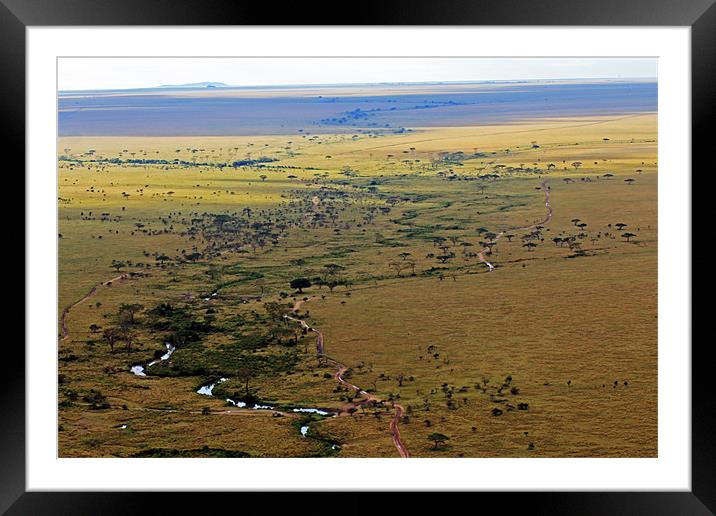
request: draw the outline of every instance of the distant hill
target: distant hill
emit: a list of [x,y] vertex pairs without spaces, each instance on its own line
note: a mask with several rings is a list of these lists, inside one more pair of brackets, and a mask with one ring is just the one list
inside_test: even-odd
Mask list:
[[163,85],[157,87],[159,88],[213,88],[230,87],[227,84],[219,82],[199,82],[195,83],[191,83],[175,85]]

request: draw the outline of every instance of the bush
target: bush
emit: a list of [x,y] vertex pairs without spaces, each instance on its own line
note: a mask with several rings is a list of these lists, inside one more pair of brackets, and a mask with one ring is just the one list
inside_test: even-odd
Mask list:
[[111,406],[107,403],[106,398],[101,392],[94,389],[92,389],[83,397],[83,401],[84,401],[90,404],[90,410],[96,410],[107,409]]

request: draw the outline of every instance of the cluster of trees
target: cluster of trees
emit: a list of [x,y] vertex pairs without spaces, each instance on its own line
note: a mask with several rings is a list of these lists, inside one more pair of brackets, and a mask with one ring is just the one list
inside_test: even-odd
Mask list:
[[[115,314],[110,319],[112,325],[104,329],[96,323],[89,326],[90,332],[94,334],[101,332],[102,339],[109,348],[110,353],[114,353],[118,344],[123,343],[125,350],[129,352],[138,344],[140,335],[147,332],[159,332],[166,336],[163,340],[178,348],[201,339],[203,334],[217,330],[213,325],[215,318],[213,314],[209,313],[205,314],[202,320],[198,319],[189,311],[185,308],[179,308],[167,303],[161,303],[152,309],[147,311],[143,305],[138,303],[122,303]],[[142,320],[136,317],[142,312]]]
[[[197,162],[194,157],[191,161],[187,161],[177,158],[172,160],[162,159],[120,158],[122,157],[85,159],[76,158],[64,155],[59,155],[58,160],[62,162],[68,162],[76,165],[101,164],[120,165],[118,166],[131,165],[139,166],[154,165],[168,165],[184,167],[215,167],[221,169],[228,167],[234,168],[256,166],[265,163],[279,161],[275,158],[264,156],[254,159],[244,159],[231,162]],[[198,152],[194,148],[192,152]],[[134,152],[130,154],[134,157]]]
[[[323,266],[319,275],[311,277],[298,277],[291,280],[289,284],[290,288],[297,290],[298,294],[303,294],[303,290],[312,286],[316,286],[320,289],[324,286],[328,287],[331,292],[338,286],[348,286],[352,283],[345,275],[345,267],[335,263],[328,263]],[[304,264],[303,260],[298,260],[296,265]]]
[[[127,352],[131,351],[131,347],[136,341],[136,333],[135,328],[136,322],[135,315],[144,309],[143,305],[135,303],[124,303],[119,306],[118,311],[115,317],[116,321],[116,326],[106,328],[102,333],[102,337],[104,341],[109,347],[112,354],[115,350],[115,345],[120,342],[124,342]],[[89,328],[92,333],[97,332],[102,328],[96,324],[92,324]]]

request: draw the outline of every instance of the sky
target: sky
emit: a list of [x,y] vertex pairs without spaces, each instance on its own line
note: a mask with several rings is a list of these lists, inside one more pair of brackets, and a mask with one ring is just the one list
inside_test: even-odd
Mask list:
[[58,85],[60,91],[145,88],[169,84],[182,84],[200,82],[220,82],[235,86],[250,86],[406,82],[429,82],[552,79],[602,79],[657,78],[657,59],[653,58],[377,58],[60,58],[58,65]]

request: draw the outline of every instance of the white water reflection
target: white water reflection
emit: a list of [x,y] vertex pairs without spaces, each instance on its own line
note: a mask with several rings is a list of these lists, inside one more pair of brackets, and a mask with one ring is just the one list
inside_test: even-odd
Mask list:
[[[235,401],[227,397],[226,402],[236,407],[241,408],[246,408],[247,404],[241,401]],[[250,409],[257,410],[273,410],[274,408],[273,406],[256,404],[248,408]]]
[[158,359],[152,361],[146,366],[149,367],[158,363],[166,360],[173,354],[176,349],[177,348],[170,343],[165,343],[166,349],[167,347],[167,352]]
[[330,412],[319,409],[313,408],[296,408],[292,409],[293,412],[308,413],[313,413],[321,415],[329,415],[332,413]]
[[[165,342],[166,349],[167,349],[166,353],[162,355],[159,359],[155,359],[147,364],[146,367],[150,367],[158,363],[169,359],[171,355],[175,352],[176,348],[171,343]],[[145,370],[145,366],[141,364],[136,364],[130,367],[130,371],[137,376],[146,376]]]
[[213,390],[216,385],[223,382],[227,380],[227,378],[220,378],[219,380],[213,383],[206,385],[200,387],[196,392],[203,395],[212,396],[213,394]]

